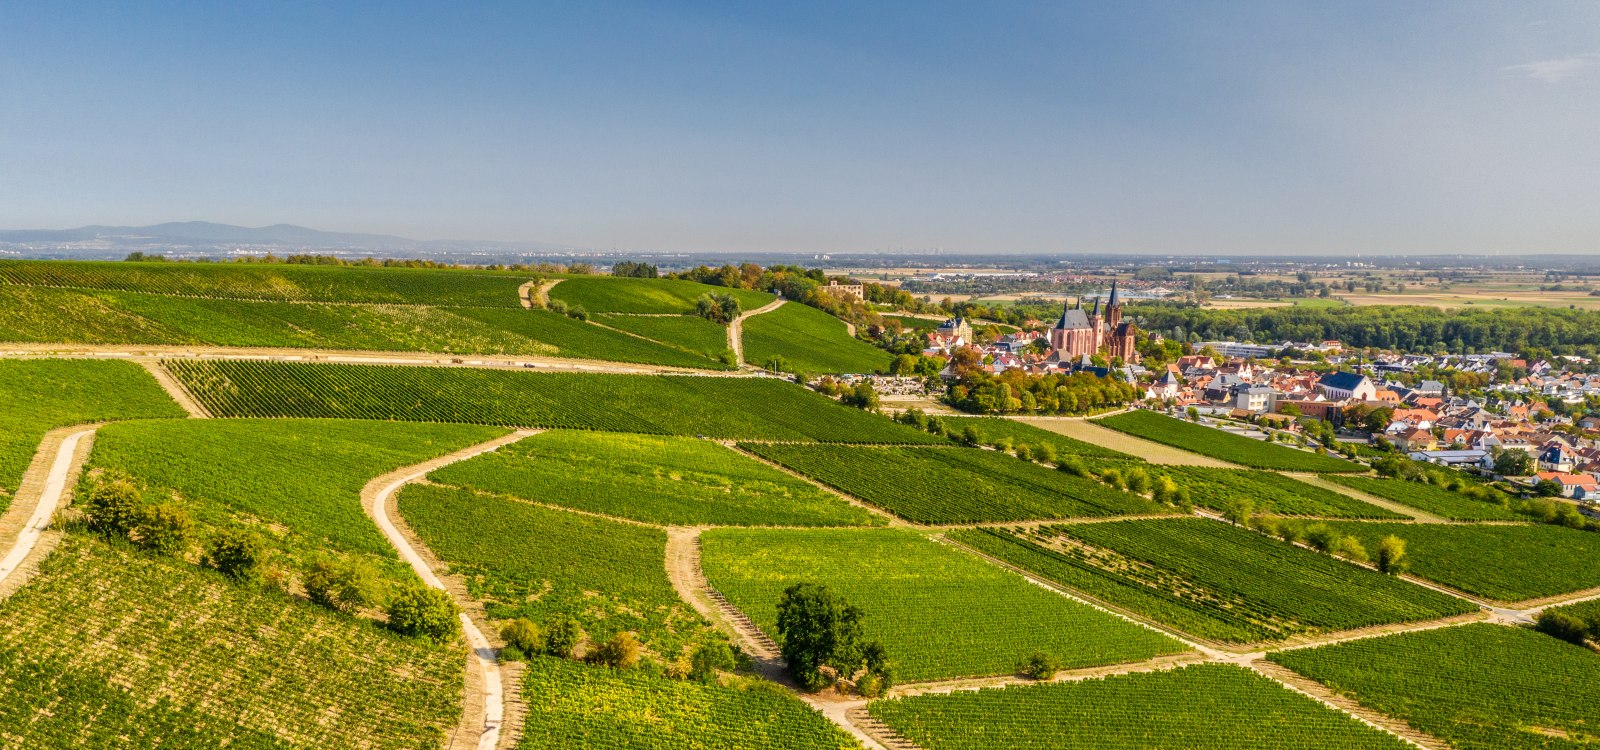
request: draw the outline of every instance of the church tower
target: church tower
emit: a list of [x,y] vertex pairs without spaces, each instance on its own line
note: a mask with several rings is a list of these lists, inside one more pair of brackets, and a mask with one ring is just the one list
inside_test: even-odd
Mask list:
[[1117,287],[1117,283],[1114,279],[1111,289],[1107,309],[1105,327],[1108,329],[1115,330],[1121,321],[1121,306]]

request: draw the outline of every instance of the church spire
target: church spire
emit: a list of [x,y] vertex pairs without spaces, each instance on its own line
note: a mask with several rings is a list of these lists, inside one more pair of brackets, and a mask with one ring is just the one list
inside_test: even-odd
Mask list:
[[1098,297],[1096,297],[1093,310],[1091,316],[1094,317],[1100,317],[1100,305],[1101,299]]
[[1117,281],[1113,279],[1108,305],[1111,307],[1117,307],[1119,304],[1119,299],[1117,287]]

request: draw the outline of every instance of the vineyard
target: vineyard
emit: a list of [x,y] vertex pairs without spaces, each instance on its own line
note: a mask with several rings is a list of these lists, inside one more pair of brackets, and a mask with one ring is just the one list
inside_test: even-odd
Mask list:
[[46,432],[56,428],[92,422],[145,418],[182,417],[186,412],[168,397],[145,370],[133,363],[113,361],[0,360],[0,449],[0,511],[4,510]]
[[769,312],[746,319],[742,326],[746,362],[763,367],[776,358],[782,359],[786,371],[813,374],[851,373],[868,373],[886,370],[891,359],[887,352],[851,336],[844,322],[821,310],[797,303],[789,303]]
[[482,308],[456,311],[458,315],[556,347],[560,356],[622,362],[631,362],[700,369],[728,369],[716,356],[719,350],[706,353],[643,339],[593,324],[543,310],[506,310]]
[[700,436],[727,439],[809,440],[835,442],[932,443],[941,439],[872,414],[846,407],[797,386],[773,379],[745,378],[542,373],[484,369],[231,361],[170,360],[164,364],[213,415],[225,417],[315,417],[468,423]]
[[550,289],[549,297],[571,306],[581,307],[590,313],[666,314],[678,315],[694,313],[698,299],[704,294],[726,294],[736,298],[744,310],[756,309],[773,301],[774,297],[764,292],[706,285],[684,280],[601,277],[579,277],[564,280]]
[[1064,586],[1202,638],[1239,643],[1278,640],[1298,635],[1439,618],[1476,611],[1470,603],[1205,518],[1061,525],[1015,534],[989,529],[953,532],[951,538]]
[[682,349],[694,354],[719,362],[724,355],[729,353],[727,328],[695,315],[651,316],[616,314],[598,315],[592,319],[603,325],[629,332]]
[[1500,505],[1477,499],[1427,483],[1357,476],[1330,476],[1329,479],[1362,492],[1422,510],[1447,519],[1466,521],[1523,520],[1521,516]]
[[1547,597],[1600,586],[1600,534],[1547,525],[1383,524],[1341,523],[1333,524],[1339,532],[1355,536],[1371,550],[1384,536],[1393,535],[1405,540],[1412,574],[1473,595],[1507,603]]
[[1355,641],[1330,647],[1274,653],[1267,658],[1354,697],[1364,705],[1400,719],[1463,750],[1509,750],[1588,747],[1600,740],[1600,717],[1593,699],[1593,687],[1600,670],[1600,654],[1529,630],[1484,623]]
[[667,525],[738,525],[817,526],[882,525],[882,519],[805,481],[751,459],[715,442],[695,439],[552,430],[432,473],[433,481],[642,521]]
[[1188,750],[1403,750],[1407,744],[1249,671],[1229,665],[1198,665],[1165,672],[1130,674],[1076,682],[958,692],[878,701],[870,705],[871,714],[927,750],[989,750],[993,748],[1093,748],[1109,750],[1145,750],[1149,748],[1184,748]]
[[1276,515],[1335,517],[1363,519],[1403,519],[1407,516],[1364,502],[1341,493],[1299,481],[1275,472],[1246,469],[1229,469],[1183,466],[1167,466],[1158,471],[1171,477],[1177,484],[1188,489],[1195,504],[1221,511],[1238,499],[1248,500],[1256,513]]
[[471,598],[484,602],[489,616],[496,619],[527,617],[545,626],[559,619],[576,618],[590,638],[598,643],[624,631],[633,631],[648,649],[670,661],[682,650],[715,635],[708,625],[675,593],[664,567],[666,536],[664,531],[536,506],[510,499],[446,487],[411,485],[402,490],[397,506],[424,544],[449,565],[451,572],[465,577]]
[[462,650],[399,637],[375,625],[276,594],[244,586],[172,558],[149,556],[78,533],[71,533],[43,564],[41,575],[0,606],[0,685],[0,735],[8,747],[171,747],[316,748],[349,747],[434,750],[461,716]]
[[1027,582],[1021,577],[915,533],[895,530],[786,531],[720,529],[704,532],[703,566],[711,584],[775,638],[776,607],[783,589],[798,582],[822,583],[866,612],[864,626],[867,638],[881,640],[896,663],[900,679],[910,681],[1015,673],[1029,654],[1045,651],[1069,668],[1129,662],[1185,650],[1177,641],[1097,611]]
[[1334,456],[1318,454],[1274,444],[1169,417],[1147,410],[1136,410],[1094,420],[1097,424],[1138,437],[1252,468],[1326,473],[1365,471],[1364,467]]
[[0,260],[0,284],[25,286],[118,291],[189,297],[300,302],[348,302],[453,306],[519,307],[517,288],[530,276],[454,270],[327,267],[295,265],[190,264],[111,262]]
[[1054,450],[1058,456],[1074,456],[1127,461],[1142,461],[1138,457],[1088,442],[1049,431],[1021,421],[996,417],[940,417],[941,422],[955,435],[962,435],[969,427],[976,431],[979,444],[994,445],[1002,440],[1010,440],[1013,446],[1027,445],[1031,447],[1048,446]]

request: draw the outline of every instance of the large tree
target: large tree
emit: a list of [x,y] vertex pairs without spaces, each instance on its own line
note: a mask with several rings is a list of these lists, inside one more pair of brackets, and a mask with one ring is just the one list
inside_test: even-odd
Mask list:
[[887,663],[881,644],[864,642],[862,626],[864,613],[860,608],[847,604],[826,587],[818,584],[801,583],[789,587],[783,593],[778,606],[777,628],[782,641],[782,655],[791,674],[805,690],[814,691],[827,687],[831,679],[822,670],[829,667],[839,678],[852,679],[863,667],[879,677],[887,677]]

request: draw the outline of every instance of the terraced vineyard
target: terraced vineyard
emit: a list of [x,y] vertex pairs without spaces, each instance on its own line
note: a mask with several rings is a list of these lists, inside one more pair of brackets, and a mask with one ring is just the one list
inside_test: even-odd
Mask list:
[[519,749],[538,750],[549,748],[636,748],[640,750],[744,750],[748,748],[770,748],[774,750],[843,750],[860,746],[827,719],[781,689],[764,686],[734,687],[664,679],[638,670],[620,671],[580,665],[569,661],[542,657],[530,661],[521,686],[528,712]]
[[871,714],[927,750],[989,750],[993,748],[1094,748],[1140,750],[1151,748],[1183,748],[1197,750],[1350,750],[1354,748],[1401,750],[1409,745],[1247,670],[1227,665],[1200,665],[1162,672],[1123,675],[1077,682],[961,692],[885,700],[870,704]]
[[727,328],[694,315],[656,316],[644,315],[607,314],[597,316],[593,319],[603,325],[629,332],[683,349],[697,355],[719,362],[729,353]]
[[793,526],[882,525],[883,519],[811,484],[742,455],[718,443],[696,439],[563,431],[545,432],[496,451],[434,472],[433,481],[652,523],[671,525],[758,525]]
[[1194,503],[1220,511],[1227,508],[1232,501],[1241,498],[1251,502],[1256,513],[1275,515],[1336,517],[1366,519],[1403,519],[1407,516],[1364,502],[1341,493],[1299,481],[1275,472],[1246,469],[1228,469],[1182,466],[1165,466],[1155,473],[1165,473],[1181,486],[1188,489]]
[[556,347],[559,356],[622,362],[633,362],[699,369],[730,369],[716,358],[717,350],[706,353],[650,341],[544,310],[467,309],[456,312],[461,316]]
[[1095,420],[1097,424],[1142,438],[1252,468],[1327,473],[1365,471],[1362,466],[1331,455],[1322,455],[1266,442],[1173,418],[1147,410],[1135,410]]
[[1385,536],[1392,535],[1405,539],[1412,574],[1481,597],[1504,602],[1530,600],[1600,587],[1600,534],[1547,525],[1472,525],[1332,523],[1339,532],[1355,536],[1371,549]]
[[756,309],[773,301],[774,297],[764,292],[706,285],[684,280],[605,277],[579,277],[564,280],[550,289],[549,298],[595,313],[666,314],[678,315],[693,313],[699,298],[706,294],[724,294],[734,296],[745,310]]
[[1432,619],[1473,612],[1477,607],[1464,601],[1228,525],[1205,519],[1171,519],[1060,525],[1019,533],[985,529],[951,532],[950,538],[1064,586],[1202,638],[1239,643],[1277,640],[1297,635]]
[[1592,687],[1600,670],[1600,654],[1528,630],[1487,624],[1474,625],[1394,635],[1313,649],[1273,653],[1267,658],[1354,697],[1364,705],[1400,719],[1463,750],[1508,750],[1585,747],[1600,740]]
[[0,605],[0,685],[0,735],[8,746],[21,748],[110,747],[382,748],[428,750],[439,748],[460,717],[464,652],[456,643],[441,645],[396,636],[371,623],[230,581],[181,561],[143,554],[78,533],[68,533],[31,583]]
[[86,360],[0,360],[0,449],[0,511],[4,511],[46,432],[56,428],[92,422],[147,418],[182,417],[186,414],[141,366],[127,362]]
[[976,431],[981,444],[992,445],[1003,439],[1009,439],[1013,445],[1026,445],[1033,447],[1048,445],[1060,456],[1075,456],[1128,461],[1142,461],[1138,457],[1088,442],[1049,431],[1018,420],[995,417],[940,417],[941,421],[957,436],[970,427]]
[[790,444],[740,444],[743,449],[793,469],[907,519],[922,523],[945,524],[1176,512],[1170,508],[1088,478],[1074,476],[993,451],[950,447],[875,447]]
[[1447,519],[1465,521],[1524,520],[1521,516],[1500,505],[1471,498],[1465,495],[1426,483],[1358,476],[1330,476],[1329,479],[1359,491],[1407,505]]
[[844,322],[821,310],[797,303],[788,303],[773,311],[746,319],[742,325],[745,360],[753,365],[766,366],[776,358],[782,358],[784,371],[812,374],[861,373],[881,372],[888,367],[891,357],[887,352],[851,336]]
[[705,436],[727,439],[804,440],[895,443],[938,442],[938,438],[878,416],[844,406],[792,384],[771,379],[745,378],[543,373],[482,369],[266,362],[173,360],[165,364],[213,415],[228,417],[317,417],[466,423]]
[[867,613],[864,625],[868,639],[881,639],[905,681],[1014,673],[1030,654],[1041,651],[1055,656],[1069,668],[1134,661],[1185,650],[1177,641],[1102,613],[1031,584],[1019,576],[915,533],[897,530],[811,530],[803,531],[718,529],[703,533],[703,565],[710,582],[775,639],[776,606],[785,587],[802,582],[822,583]]

